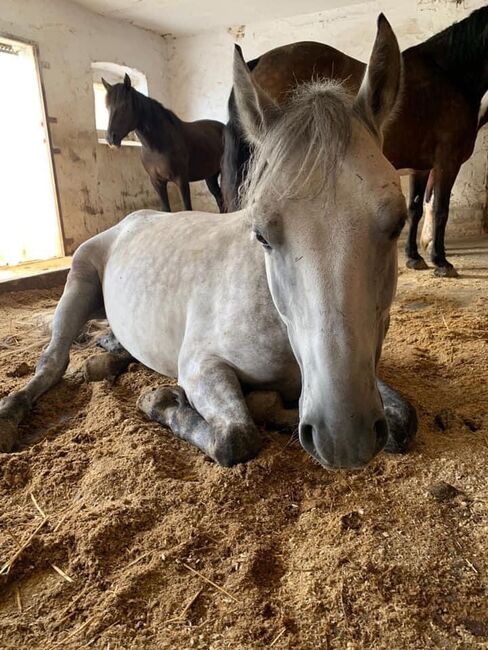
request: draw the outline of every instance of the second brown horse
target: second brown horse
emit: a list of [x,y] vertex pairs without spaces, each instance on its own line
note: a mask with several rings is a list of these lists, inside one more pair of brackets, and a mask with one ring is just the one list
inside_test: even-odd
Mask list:
[[[444,242],[451,190],[461,165],[472,155],[478,128],[481,124],[478,120],[481,101],[488,88],[488,7],[484,7],[426,41],[403,52],[404,70],[404,91],[398,107],[385,131],[384,153],[397,169],[411,172],[408,204],[410,227],[406,246],[407,266],[416,269],[428,268],[417,247],[417,228],[423,212],[423,200],[430,172],[433,192],[433,229],[431,255],[436,275],[453,277],[458,274],[446,258]],[[357,92],[365,71],[365,64],[327,45],[313,42],[299,42],[272,50],[248,63],[254,80],[278,103],[284,102],[297,84],[316,77],[341,79],[353,93]],[[238,201],[238,190],[250,151],[242,136],[232,94],[229,101],[229,121],[226,127],[222,183],[226,208],[233,209]]]
[[223,124],[213,120],[201,120],[193,122],[185,122],[157,101],[142,94],[132,87],[130,77],[126,74],[123,83],[111,84],[102,78],[107,93],[106,102],[109,113],[109,123],[107,131],[107,143],[118,148],[122,141],[131,131],[135,131],[142,145],[142,162],[161,201],[163,211],[171,211],[166,183],[173,182],[178,186],[185,210],[192,210],[189,182],[204,180],[215,199],[221,212],[223,207],[222,196],[218,180],[223,149]]

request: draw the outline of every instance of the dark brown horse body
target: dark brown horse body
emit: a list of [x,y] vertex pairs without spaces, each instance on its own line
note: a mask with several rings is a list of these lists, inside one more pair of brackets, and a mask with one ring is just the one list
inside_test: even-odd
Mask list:
[[167,188],[168,181],[178,184],[185,210],[192,210],[189,182],[205,180],[210,191],[215,198],[219,208],[222,212],[222,196],[218,180],[223,150],[223,123],[211,120],[203,120],[192,122],[184,122],[154,99],[148,98],[131,87],[130,78],[126,75],[123,83],[112,85],[103,80],[107,93],[107,107],[110,113],[107,141],[114,146],[120,146],[122,140],[130,131],[135,131],[142,144],[142,162],[161,200],[162,210],[170,212],[170,207]]
[[[410,228],[406,247],[407,267],[418,269],[428,268],[417,249],[417,227],[423,211],[423,200],[430,171],[433,194],[433,235],[431,256],[437,275],[452,276],[457,274],[445,257],[444,240],[451,190],[460,167],[472,154],[478,128],[478,116],[482,97],[488,89],[488,7],[484,7],[421,44],[404,51],[404,91],[398,107],[385,130],[384,147],[385,155],[397,169],[411,172],[409,203]],[[340,79],[354,94],[358,90],[366,65],[327,45],[311,42],[301,42],[274,49],[248,64],[254,79],[278,103],[283,102],[297,84],[319,76]],[[226,127],[222,183],[226,208],[235,207],[244,164],[249,156],[249,149],[242,140],[232,94],[229,103],[229,122]]]

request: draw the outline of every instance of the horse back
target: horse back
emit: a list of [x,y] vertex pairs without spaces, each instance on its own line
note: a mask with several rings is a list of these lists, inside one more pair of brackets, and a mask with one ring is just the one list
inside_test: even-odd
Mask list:
[[192,122],[186,122],[182,123],[183,136],[188,153],[188,164],[189,182],[193,181],[202,180],[219,173],[220,169],[224,145],[224,124],[214,120],[200,120]]
[[252,72],[253,79],[265,89],[268,94],[279,103],[283,102],[292,90],[301,83],[324,78],[333,78],[341,80],[351,92],[356,93],[359,88],[366,66],[363,62],[359,61],[328,45],[311,41],[304,41],[282,46],[269,51],[260,57]]

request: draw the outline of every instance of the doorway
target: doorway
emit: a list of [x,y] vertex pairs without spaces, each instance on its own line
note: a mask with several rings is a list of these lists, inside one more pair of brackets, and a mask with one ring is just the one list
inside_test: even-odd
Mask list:
[[23,263],[60,257],[64,254],[50,146],[35,46],[0,36],[0,77],[2,85],[2,99],[0,103],[0,121],[2,136],[0,152],[0,267],[19,265]]

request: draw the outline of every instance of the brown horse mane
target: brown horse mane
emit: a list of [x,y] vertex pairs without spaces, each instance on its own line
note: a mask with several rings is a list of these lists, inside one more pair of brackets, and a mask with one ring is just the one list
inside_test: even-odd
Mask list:
[[181,124],[181,121],[175,113],[169,109],[165,107],[158,101],[139,92],[133,88],[129,89],[134,95],[136,108],[143,119],[144,127],[144,131],[146,128],[149,130],[160,125],[162,119],[169,121],[172,125],[177,126]]

